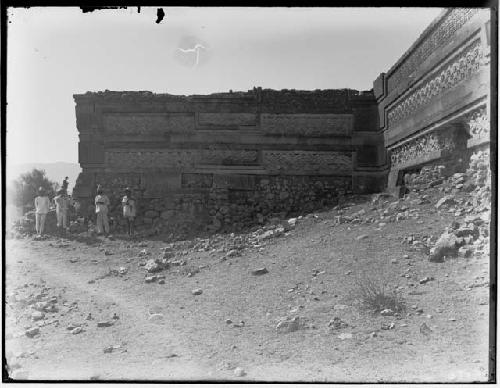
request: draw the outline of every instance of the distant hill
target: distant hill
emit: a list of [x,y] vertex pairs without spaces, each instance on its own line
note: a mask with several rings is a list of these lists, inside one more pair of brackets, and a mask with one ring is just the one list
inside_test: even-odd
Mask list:
[[59,162],[52,163],[30,163],[7,165],[6,175],[7,181],[7,187],[10,182],[18,178],[22,174],[30,171],[35,168],[38,169],[45,170],[46,174],[49,179],[58,183],[61,185],[64,178],[68,175],[69,181],[69,191],[71,192],[76,182],[77,177],[81,171],[81,167],[77,163]]

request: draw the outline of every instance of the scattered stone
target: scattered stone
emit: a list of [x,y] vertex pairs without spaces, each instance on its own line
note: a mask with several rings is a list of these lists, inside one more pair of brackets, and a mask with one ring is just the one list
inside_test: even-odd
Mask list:
[[425,284],[430,281],[434,280],[434,278],[432,277],[425,277],[419,280],[420,285],[421,284]]
[[145,279],[145,283],[151,283],[155,281],[156,281],[156,276],[146,276]]
[[158,272],[162,269],[160,265],[153,259],[149,259],[144,266],[147,272],[151,273]]
[[351,333],[342,333],[338,335],[338,338],[342,340],[348,339],[352,339],[353,338],[353,334]]
[[422,323],[419,330],[420,330],[420,333],[426,336],[431,336],[429,335],[433,332],[432,331],[428,325],[424,322],[425,323]]
[[109,327],[113,325],[114,323],[111,321],[101,321],[97,323],[97,327]]
[[458,249],[458,255],[461,257],[466,258],[471,256],[473,252],[471,248],[464,246],[463,246]]
[[328,326],[335,330],[347,328],[348,326],[348,324],[340,319],[339,317],[335,317],[329,322]]
[[165,279],[163,278],[161,279],[159,279],[158,284],[165,284]]
[[31,318],[33,321],[37,321],[42,320],[45,316],[44,312],[36,311],[31,314]]
[[390,330],[395,328],[395,324],[396,323],[392,322],[389,324],[384,323],[381,325],[381,329],[384,330]]
[[276,329],[278,333],[287,333],[296,331],[300,329],[300,321],[298,317],[294,317],[293,319],[285,319],[281,321],[276,325]]
[[429,261],[434,262],[444,262],[444,256],[456,256],[458,249],[457,243],[457,239],[455,235],[445,232],[440,237],[433,248],[431,249]]
[[161,321],[164,319],[164,315],[160,313],[154,313],[149,316],[148,321],[152,322],[156,322]]
[[232,320],[230,319],[226,319],[225,322],[227,324],[231,324],[232,322]]
[[254,275],[261,275],[265,274],[269,272],[265,267],[263,267],[261,268],[255,269],[251,271],[251,274]]
[[76,334],[80,334],[83,330],[82,327],[78,327],[74,328],[71,332],[71,334],[76,335]]
[[129,268],[123,267],[119,267],[118,271],[119,273],[119,274],[123,275],[127,273],[128,269]]
[[458,204],[452,195],[447,195],[445,196],[439,200],[435,206],[437,210],[438,209],[440,208],[444,205],[453,205]]
[[383,316],[390,316],[394,315],[394,314],[393,310],[389,309],[384,309],[379,313]]
[[90,280],[86,283],[90,284],[94,284],[95,282],[95,280],[93,279]]
[[25,335],[30,338],[32,338],[40,333],[40,329],[37,327],[32,327],[34,328],[29,328],[25,331]]
[[356,240],[360,240],[365,239],[369,237],[368,235],[364,234],[365,235],[361,235],[357,237],[356,236]]
[[193,289],[192,292],[193,295],[201,295],[203,291],[201,290],[203,289],[197,288],[195,289]]
[[234,375],[238,377],[242,377],[246,375],[246,373],[241,367],[237,367],[236,369],[235,367],[233,374],[234,372]]

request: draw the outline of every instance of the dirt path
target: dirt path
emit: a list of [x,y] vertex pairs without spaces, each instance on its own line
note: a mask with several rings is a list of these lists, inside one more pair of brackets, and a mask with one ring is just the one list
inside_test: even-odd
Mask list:
[[[147,240],[144,248],[135,242],[103,240],[93,245],[67,240],[7,240],[7,352],[18,376],[39,379],[229,380],[362,382],[369,381],[486,381],[488,371],[488,295],[489,263],[486,257],[461,258],[440,263],[430,263],[424,253],[408,249],[400,240],[409,234],[439,233],[452,218],[423,210],[421,222],[406,220],[376,228],[372,225],[333,225],[334,211],[303,219],[289,234],[243,251],[241,255],[221,261],[222,252],[189,248],[176,252],[178,258],[186,260],[189,267],[202,269],[190,277],[172,270],[164,271],[165,284],[144,283],[145,269],[138,265],[142,249],[157,257],[165,243]],[[357,308],[354,295],[357,280],[376,275],[390,287],[402,291],[409,311],[399,319],[370,314]],[[33,326],[26,300],[41,293],[43,297],[57,296],[59,311],[46,314],[38,336],[30,339],[23,335],[25,326]],[[281,317],[299,315],[307,324],[305,329],[280,335],[275,328]],[[336,315],[349,325],[345,329],[333,330],[327,325]],[[98,277],[122,266],[129,268],[124,276]],[[65,327],[76,321],[84,324],[82,333],[74,335]],[[115,313],[119,317],[111,327],[97,328],[97,321],[110,319]],[[265,266],[269,272],[261,276],[251,276],[251,270]],[[150,313],[162,313],[163,320],[149,321]],[[121,345],[110,354],[102,350],[109,345]],[[424,322],[431,331],[429,335],[423,335],[420,329]],[[239,377],[234,374],[235,367],[243,368],[245,375]],[[426,276],[434,279],[422,285],[419,280]],[[199,287],[204,292],[196,296],[190,292]],[[341,333],[350,334],[353,338],[339,339]],[[382,326],[392,324],[392,330],[381,330]],[[85,320],[90,312],[94,320]]]

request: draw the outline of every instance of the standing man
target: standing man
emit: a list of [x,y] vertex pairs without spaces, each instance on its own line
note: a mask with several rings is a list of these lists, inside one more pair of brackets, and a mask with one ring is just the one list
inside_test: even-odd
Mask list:
[[56,206],[57,226],[60,230],[63,235],[67,230],[67,215],[68,211],[69,203],[70,202],[65,190],[61,188],[58,192],[56,197],[54,197],[54,202]]
[[132,196],[130,188],[125,188],[125,195],[122,200],[123,215],[127,222],[128,230],[128,236],[132,236],[134,232],[134,221],[136,214],[136,201]]
[[97,227],[98,235],[100,235],[104,232],[107,237],[109,233],[108,208],[110,204],[109,198],[105,195],[103,190],[99,184],[97,190],[97,195],[95,198],[95,202],[97,218]]
[[39,195],[35,198],[35,202],[36,232],[38,237],[41,237],[44,232],[46,216],[49,211],[49,207],[50,203],[49,199],[44,189],[41,186],[38,191]]

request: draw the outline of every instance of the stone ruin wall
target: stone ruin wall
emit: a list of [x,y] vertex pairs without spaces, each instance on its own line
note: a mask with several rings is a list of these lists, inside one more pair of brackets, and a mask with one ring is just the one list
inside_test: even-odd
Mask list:
[[75,95],[79,141],[79,161],[83,169],[73,193],[90,213],[96,186],[100,184],[106,188],[112,203],[111,214],[119,224],[124,222],[121,216],[120,199],[126,186],[131,187],[139,204],[137,225],[162,232],[179,231],[236,231],[274,216],[285,217],[336,204],[340,196],[355,192],[374,192],[384,188],[384,173],[381,167],[385,161],[382,139],[376,129],[377,106],[373,95],[350,90],[285,91],[263,90],[259,88],[247,92],[221,93],[204,96],[177,96],[144,92],[103,92]]
[[292,215],[334,204],[343,194],[388,191],[401,194],[414,175],[424,168],[433,173],[418,174],[419,179],[436,179],[436,172],[444,178],[466,170],[471,158],[489,156],[490,138],[490,10],[454,8],[443,11],[387,73],[383,73],[375,80],[373,91],[360,93],[352,90],[279,91],[257,88],[251,91],[194,96],[159,95],[148,92],[104,92],[75,95],[78,131],[80,135],[79,160],[83,169],[74,192],[81,201],[90,203],[98,183],[110,190],[115,218],[120,222],[119,199],[125,186],[132,187],[140,205],[138,223],[149,228],[183,230],[229,231],[260,222],[269,217]]
[[381,74],[374,83],[374,91],[379,107],[379,125],[383,135],[388,158],[388,190],[398,192],[404,187],[405,175],[413,174],[424,166],[443,166],[439,170],[446,176],[465,171],[471,156],[489,148],[490,140],[490,11],[486,9],[473,9],[456,8],[443,11],[392,68],[386,73]]

